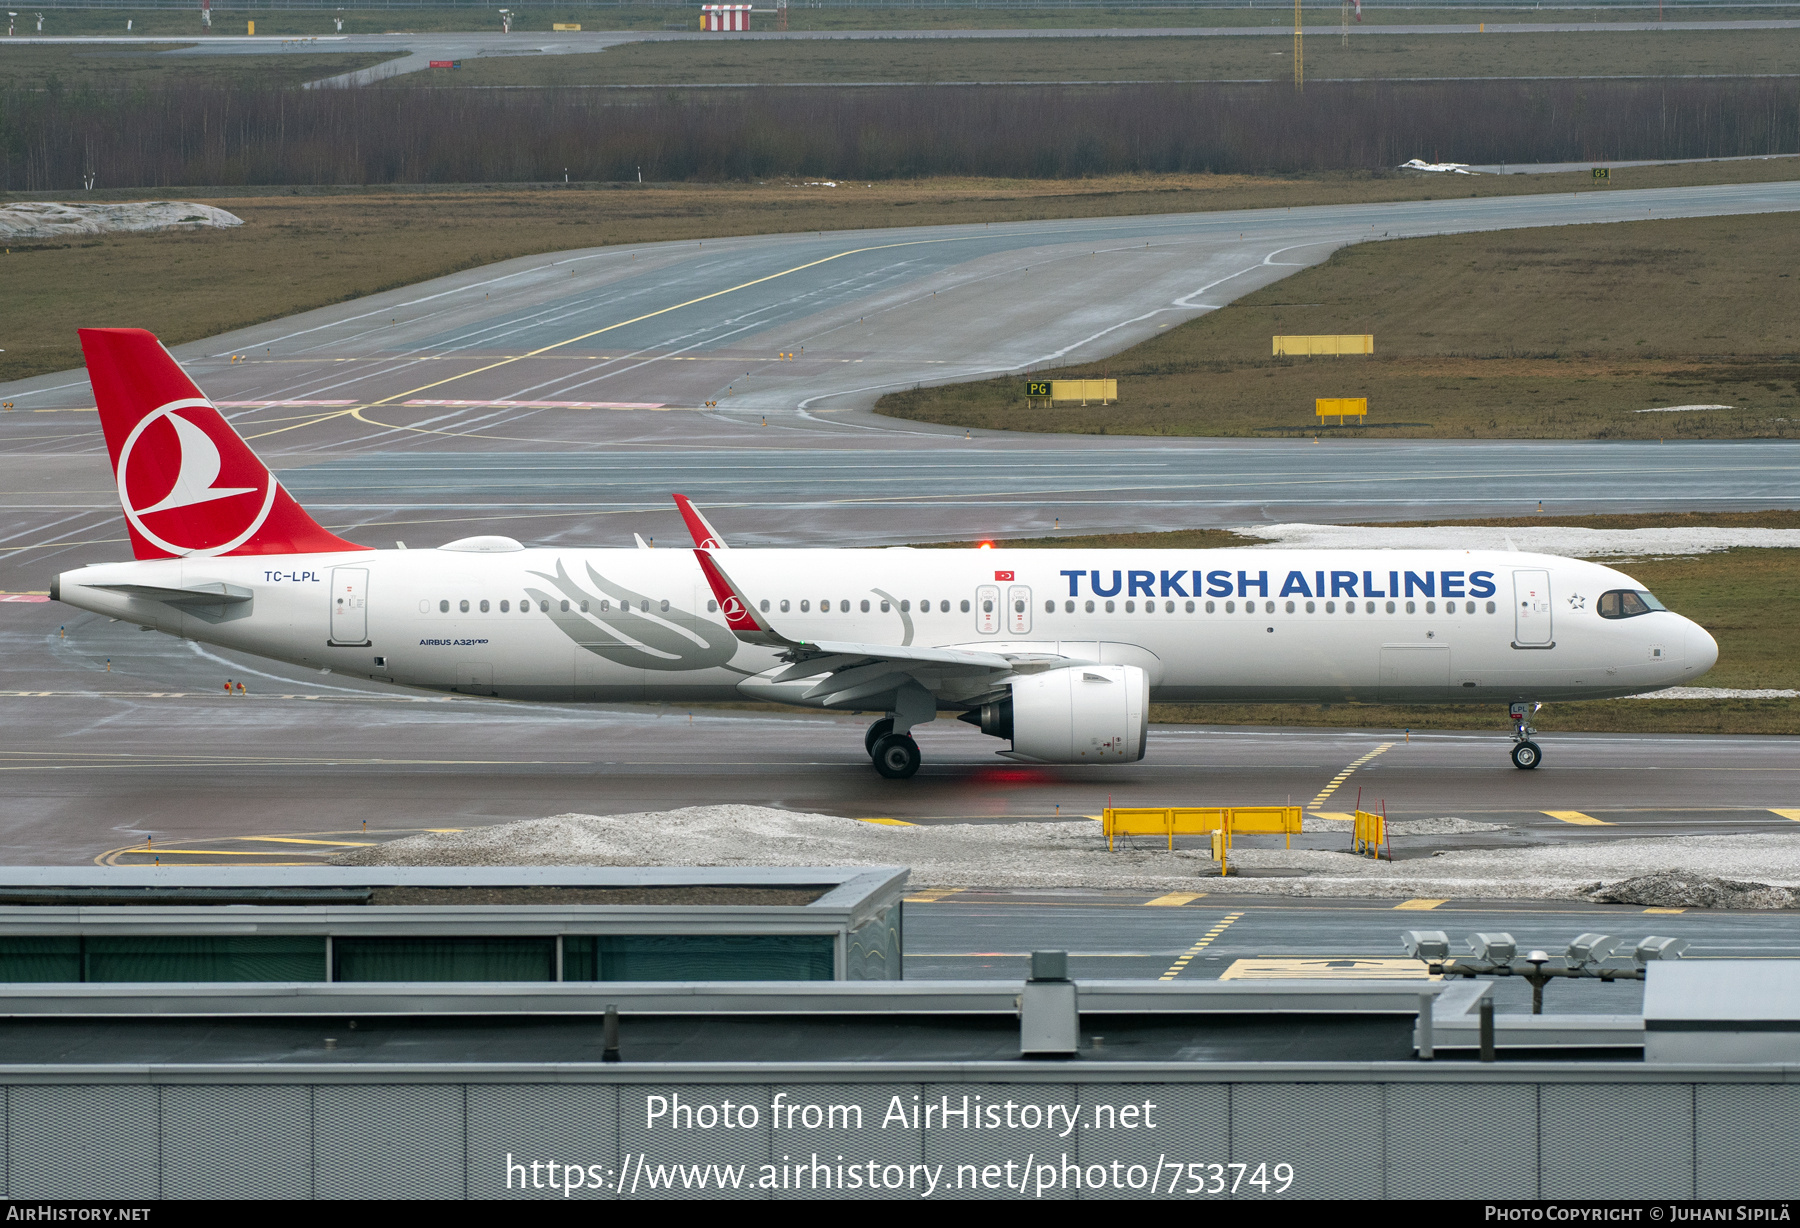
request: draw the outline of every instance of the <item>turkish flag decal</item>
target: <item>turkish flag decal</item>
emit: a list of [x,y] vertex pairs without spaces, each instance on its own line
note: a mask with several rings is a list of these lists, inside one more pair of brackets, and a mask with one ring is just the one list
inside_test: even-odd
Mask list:
[[996,581],[1009,582],[1015,580],[1015,572],[1010,571],[996,571],[994,577]]

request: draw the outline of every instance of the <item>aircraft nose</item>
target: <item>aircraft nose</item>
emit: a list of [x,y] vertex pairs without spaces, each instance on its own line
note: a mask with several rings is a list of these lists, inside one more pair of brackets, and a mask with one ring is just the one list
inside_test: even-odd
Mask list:
[[1704,628],[1689,620],[1687,624],[1685,639],[1685,654],[1690,674],[1697,677],[1711,669],[1718,659],[1718,646],[1715,640]]

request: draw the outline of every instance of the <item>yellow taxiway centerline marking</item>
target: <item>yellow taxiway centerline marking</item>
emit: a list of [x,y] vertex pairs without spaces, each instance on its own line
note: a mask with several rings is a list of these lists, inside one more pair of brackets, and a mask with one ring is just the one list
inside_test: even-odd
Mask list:
[[1313,798],[1310,807],[1316,807],[1323,803],[1356,770],[1394,746],[1397,743],[1386,742],[1354,761],[1333,778],[1323,790]]
[[855,821],[878,825],[905,827],[917,826],[917,824],[906,821],[883,817],[859,817]]
[[1167,894],[1145,902],[1145,906],[1168,906],[1172,907],[1181,906],[1200,898],[1204,898],[1204,893],[1190,893],[1177,892]]
[[1191,960],[1218,937],[1231,925],[1246,914],[1240,912],[1228,914],[1199,941],[1182,954],[1160,978],[1161,982],[1175,979]]
[[1681,914],[1686,912],[1687,908],[1673,907],[1650,907],[1643,910],[1644,914]]
[[1616,825],[1606,821],[1600,820],[1580,811],[1570,810],[1545,810],[1540,812],[1565,823],[1577,825]]
[[929,903],[936,902],[962,891],[964,888],[946,888],[944,889],[928,889],[903,897],[904,902],[921,903]]
[[1220,976],[1220,980],[1330,979],[1418,980],[1436,981],[1443,978],[1429,973],[1427,965],[1417,960],[1401,958],[1318,957],[1314,958],[1262,958],[1237,960]]
[[1785,819],[1800,822],[1800,809],[1770,808],[1771,812]]
[[1430,910],[1435,909],[1449,901],[1445,899],[1437,899],[1420,898],[1403,901],[1393,907],[1397,910]]
[[337,847],[373,847],[376,842],[353,842],[270,836],[256,837],[237,837],[236,839],[244,841],[272,842],[296,844],[323,845]]

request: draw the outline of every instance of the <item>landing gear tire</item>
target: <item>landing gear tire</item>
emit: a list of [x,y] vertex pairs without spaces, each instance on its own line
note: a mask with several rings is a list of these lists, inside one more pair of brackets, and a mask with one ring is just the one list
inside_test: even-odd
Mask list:
[[1542,758],[1541,748],[1535,743],[1528,740],[1519,742],[1513,748],[1510,756],[1515,768],[1530,770],[1538,767]]
[[921,764],[921,755],[916,743],[909,735],[888,733],[875,742],[871,753],[875,768],[882,777],[890,779],[906,779],[915,774]]
[[883,717],[872,722],[865,733],[865,751],[872,756],[877,742],[892,733],[894,722],[893,717]]

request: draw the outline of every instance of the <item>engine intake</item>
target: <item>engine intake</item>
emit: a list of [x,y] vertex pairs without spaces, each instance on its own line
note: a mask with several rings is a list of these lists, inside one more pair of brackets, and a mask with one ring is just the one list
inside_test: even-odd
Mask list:
[[962,715],[959,719],[979,726],[984,734],[1012,740],[1010,757],[1048,763],[1132,762],[1144,757],[1147,737],[1148,675],[1141,667],[1127,665],[1084,665],[1021,676],[1010,681],[1011,696]]

